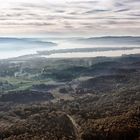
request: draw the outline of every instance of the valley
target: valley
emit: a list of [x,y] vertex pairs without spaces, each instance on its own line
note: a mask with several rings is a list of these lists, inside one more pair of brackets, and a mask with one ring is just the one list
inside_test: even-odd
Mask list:
[[139,53],[134,55],[126,55],[119,57],[106,57],[84,58],[58,59],[50,59],[41,57],[29,58],[24,57],[2,60],[0,62],[0,140],[68,140],[140,140],[140,57]]

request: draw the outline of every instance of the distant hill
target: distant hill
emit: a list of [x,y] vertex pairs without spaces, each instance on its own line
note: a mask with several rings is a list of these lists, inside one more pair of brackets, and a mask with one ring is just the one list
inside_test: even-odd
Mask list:
[[25,44],[30,45],[28,44],[35,45],[43,45],[52,46],[56,46],[57,44],[52,42],[42,41],[35,38],[16,38],[4,37],[0,37],[0,45],[2,43],[3,44],[7,44],[11,43],[16,44],[21,44],[25,45],[23,44],[27,45]]
[[96,45],[140,45],[140,37],[126,36],[106,36],[104,37],[98,37],[84,38],[76,39],[75,41],[78,43],[95,44]]

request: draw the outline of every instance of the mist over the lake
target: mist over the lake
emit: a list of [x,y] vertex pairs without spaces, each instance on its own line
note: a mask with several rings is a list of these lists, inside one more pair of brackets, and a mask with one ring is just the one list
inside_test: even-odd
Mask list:
[[[2,59],[16,57],[24,55],[37,54],[40,56],[42,56],[50,58],[65,58],[88,57],[107,56],[119,56],[127,54],[131,54],[140,53],[140,46],[139,48],[140,42],[140,38],[138,37],[100,37],[84,38],[81,37],[77,38],[0,38],[0,59]],[[48,55],[49,54],[45,55],[37,52],[46,52],[48,51],[52,51],[52,53]]]

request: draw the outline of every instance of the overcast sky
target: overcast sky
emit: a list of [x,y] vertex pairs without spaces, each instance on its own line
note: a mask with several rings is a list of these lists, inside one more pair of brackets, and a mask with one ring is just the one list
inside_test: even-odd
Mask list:
[[97,36],[112,35],[140,35],[140,0],[0,0],[0,36],[19,35],[45,36],[43,35],[51,36]]

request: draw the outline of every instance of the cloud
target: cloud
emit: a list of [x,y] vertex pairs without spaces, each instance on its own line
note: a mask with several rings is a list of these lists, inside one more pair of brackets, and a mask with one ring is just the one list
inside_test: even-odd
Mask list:
[[130,9],[128,8],[123,8],[115,11],[117,12],[121,12],[130,11]]
[[84,35],[91,34],[95,35],[102,34],[100,35],[109,34],[119,34],[123,32],[123,34],[132,34],[132,30],[136,30],[135,35],[140,34],[140,31],[136,29],[140,28],[140,18],[139,20],[140,12],[140,0],[120,0],[122,1],[114,0],[69,0],[65,1],[51,0],[20,0],[20,2],[17,0],[1,0],[3,1],[0,6],[0,34],[9,34],[11,33],[15,34],[19,33],[28,34],[29,32],[35,34],[53,34],[58,33],[65,34],[73,32],[72,34],[78,35],[81,34],[86,34]]
[[108,11],[110,10],[98,9],[93,9],[95,10],[86,11],[85,14],[90,14],[103,13]]

